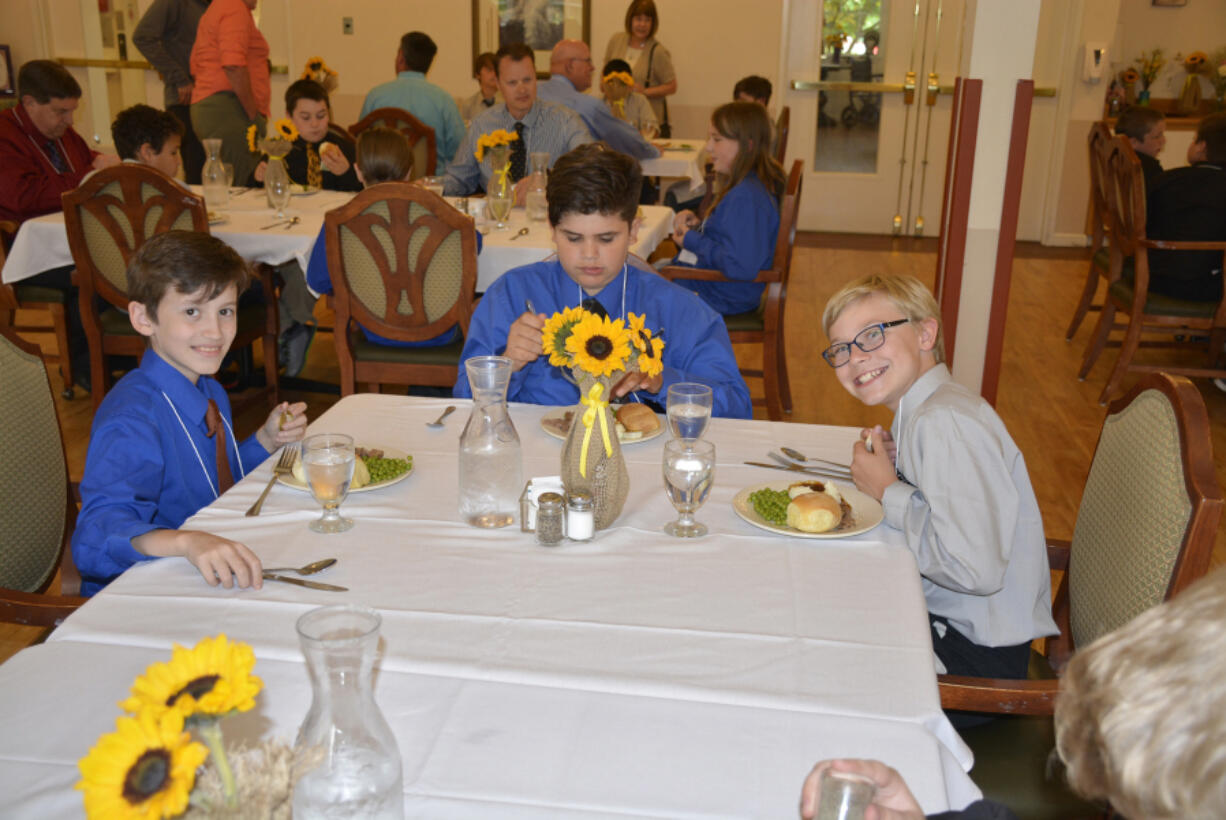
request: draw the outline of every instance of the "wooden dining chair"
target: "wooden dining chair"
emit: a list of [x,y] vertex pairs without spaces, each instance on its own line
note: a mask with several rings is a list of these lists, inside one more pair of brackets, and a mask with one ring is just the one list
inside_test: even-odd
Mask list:
[[[477,273],[477,245],[473,220],[420,186],[395,181],[371,186],[346,204],[325,214],[326,255],[334,292],[335,324],[334,341],[339,359],[341,396],[353,394],[359,381],[372,392],[378,392],[382,383],[451,387],[454,383],[474,304]],[[458,323],[461,333],[452,343],[433,347],[400,347],[369,342],[361,328],[384,337],[405,342],[419,342],[435,338]]]
[[69,480],[62,433],[49,378],[38,347],[21,339],[10,327],[0,327],[0,422],[0,447],[7,456],[0,460],[0,534],[0,622],[54,627],[86,600],[76,596],[80,582],[68,545],[78,510]]
[[[1187,300],[1149,292],[1149,250],[1156,249],[1183,251],[1214,251],[1221,254],[1226,269],[1226,241],[1177,241],[1150,239],[1146,236],[1146,191],[1141,164],[1126,136],[1113,137],[1108,160],[1109,185],[1114,186],[1108,197],[1111,217],[1111,264],[1109,289],[1078,377],[1084,379],[1105,347],[1120,347],[1120,354],[1098,400],[1104,405],[1128,372],[1171,372],[1193,377],[1213,378],[1226,376],[1221,357],[1226,340],[1226,294],[1216,302]],[[1199,349],[1205,357],[1203,366],[1138,363],[1132,361],[1139,347]],[[1165,334],[1171,341],[1141,341],[1142,332]],[[1109,334],[1115,330],[1125,331],[1122,341],[1108,343]],[[1133,261],[1131,276],[1124,263],[1129,256]],[[1128,317],[1126,322],[1118,322],[1116,317]]]
[[421,121],[404,109],[392,107],[384,107],[373,110],[358,122],[350,126],[348,130],[356,139],[363,131],[375,126],[382,126],[399,131],[408,138],[413,156],[413,167],[411,179],[434,175],[436,171],[437,159],[437,145],[435,130]]
[[[1106,245],[1110,230],[1111,208],[1109,202],[1110,190],[1107,163],[1112,144],[1112,135],[1106,123],[1100,121],[1092,124],[1087,141],[1090,173],[1090,201],[1091,257],[1082,293],[1066,333],[1066,341],[1071,341],[1089,311],[1101,311],[1102,305],[1093,303],[1100,281],[1109,281],[1110,263],[1110,253]],[[1131,267],[1131,260],[1125,260],[1125,264]]]
[[1033,651],[1028,680],[983,679],[945,675],[938,677],[943,708],[1012,716],[959,731],[975,753],[973,777],[987,796],[1005,803],[1022,817],[1070,816],[1050,813],[1047,808],[1069,802],[1061,799],[1062,784],[1043,781],[1044,764],[1055,741],[1051,721],[1059,685],[1057,675],[1074,651],[1123,626],[1144,611],[1178,594],[1208,571],[1224,500],[1216,476],[1208,416],[1200,391],[1186,378],[1159,373],[1145,375],[1129,394],[1112,403],[1103,424],[1084,489],[1071,542],[1051,541],[1047,549],[1051,568],[1063,572],[1052,609],[1060,634],[1046,640],[1046,654]]
[[[126,311],[129,302],[125,273],[130,259],[149,237],[172,230],[209,232],[205,201],[156,169],[143,165],[126,163],[95,172],[78,188],[62,195],[69,244],[77,270],[82,321],[89,345],[91,368],[91,392],[95,410],[111,385],[111,374],[105,363],[108,355],[142,356],[147,341],[131,327]],[[277,348],[278,324],[276,293],[269,269],[259,265],[255,272],[263,287],[264,304],[239,307],[238,331],[231,348],[236,350],[262,339],[266,388],[234,405],[238,409],[271,393],[274,405],[278,397]]]
[[[62,395],[67,399],[74,398],[73,377],[69,347],[66,310],[70,291],[18,282],[14,283],[0,283],[0,328],[11,328],[20,333],[33,332],[40,333],[49,330],[46,325],[16,325],[16,310],[46,310],[50,324],[50,330],[55,336],[58,354],[44,357],[49,361],[55,361],[58,365],[63,386]],[[19,226],[14,221],[0,221],[0,268],[4,267],[6,249],[2,240],[7,237],[15,236]]]
[[[762,345],[762,370],[741,369],[742,375],[763,378],[764,399],[754,400],[754,404],[765,405],[770,420],[779,420],[792,412],[792,402],[787,371],[784,323],[787,288],[794,246],[803,178],[803,160],[794,160],[780,208],[780,221],[772,267],[759,273],[753,281],[766,284],[763,302],[757,310],[724,317],[731,341],[735,343],[757,343]],[[719,282],[731,281],[717,270],[671,266],[660,269],[660,274],[671,280],[684,279]]]
[[790,124],[790,106],[783,106],[779,116],[775,124],[775,158],[783,167],[785,162]]

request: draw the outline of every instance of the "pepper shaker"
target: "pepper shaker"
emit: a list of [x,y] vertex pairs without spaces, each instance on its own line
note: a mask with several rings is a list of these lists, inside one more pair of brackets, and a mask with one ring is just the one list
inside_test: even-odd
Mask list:
[[536,517],[536,539],[538,544],[545,546],[554,546],[560,543],[563,538],[563,521],[565,510],[563,497],[559,493],[549,492],[541,495],[538,499],[538,507]]

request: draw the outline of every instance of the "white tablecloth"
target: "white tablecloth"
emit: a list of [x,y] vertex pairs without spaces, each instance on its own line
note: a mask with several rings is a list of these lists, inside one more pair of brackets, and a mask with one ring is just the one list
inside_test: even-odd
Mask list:
[[[358,523],[346,534],[322,536],[306,528],[319,511],[307,493],[277,485],[258,519],[242,516],[270,474],[270,461],[184,525],[244,541],[271,567],[331,556],[341,560],[318,579],[350,587],[349,593],[328,593],[268,582],[260,592],[208,588],[186,561],[170,559],[142,564],[118,579],[55,632],[50,643],[21,653],[0,669],[0,789],[29,817],[71,816],[80,799],[66,790],[77,777],[71,766],[112,722],[114,704],[147,663],[168,657],[169,647],[220,632],[253,645],[266,688],[255,713],[235,720],[244,734],[292,737],[310,697],[292,622],[311,606],[348,601],[377,607],[385,618],[376,696],[395,731],[405,763],[406,812],[413,817],[793,816],[801,778],[816,759],[840,755],[882,758],[903,772],[927,812],[962,806],[979,795],[967,776],[971,757],[939,710],[923,596],[912,556],[887,527],[838,542],[796,539],[761,532],[735,517],[729,501],[741,487],[776,479],[783,474],[739,464],[785,442],[818,457],[847,459],[855,429],[716,419],[709,432],[718,449],[716,484],[699,516],[712,533],[693,542],[664,536],[659,526],[675,517],[659,477],[663,438],[625,448],[633,485],[622,517],[592,542],[545,550],[517,528],[482,532],[458,522],[456,445],[469,404],[440,432],[424,427],[449,402],[362,394],[348,397],[313,423],[312,430],[353,432],[361,443],[401,448],[414,456],[414,475],[390,488],[350,496],[342,510]],[[561,444],[539,430],[540,407],[511,406],[523,445],[525,476],[556,474]]]
[[645,176],[680,178],[688,180],[691,194],[697,192],[704,185],[704,170],[702,158],[702,151],[706,138],[689,139],[654,140],[653,143],[664,147],[659,158],[641,160],[640,165]]
[[[220,211],[226,221],[211,226],[210,231],[250,261],[278,265],[295,259],[304,271],[327,212],[347,202],[353,195],[344,192],[322,191],[311,195],[294,197],[286,214],[299,217],[300,223],[287,227],[264,228],[277,220],[262,190],[250,189],[247,193],[231,197],[230,205]],[[482,292],[507,270],[544,259],[555,251],[547,222],[529,223],[523,207],[512,210],[509,231],[491,231],[484,236],[484,246],[479,259],[477,292]],[[44,271],[73,264],[61,211],[23,222],[2,270],[3,282],[16,282]],[[645,259],[672,230],[672,211],[665,207],[645,206],[637,240],[630,250]],[[525,225],[531,232],[512,241],[514,234]]]

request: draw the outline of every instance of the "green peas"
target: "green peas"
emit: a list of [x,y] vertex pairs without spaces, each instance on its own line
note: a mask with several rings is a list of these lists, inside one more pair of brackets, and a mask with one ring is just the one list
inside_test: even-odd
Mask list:
[[785,526],[787,522],[787,509],[790,502],[790,496],[786,490],[779,490],[761,489],[751,494],[749,499],[755,510],[762,518],[771,523],[781,526]]
[[412,465],[412,457],[410,456],[404,459],[392,458],[368,458],[364,459],[369,472],[372,484],[392,480],[409,471]]

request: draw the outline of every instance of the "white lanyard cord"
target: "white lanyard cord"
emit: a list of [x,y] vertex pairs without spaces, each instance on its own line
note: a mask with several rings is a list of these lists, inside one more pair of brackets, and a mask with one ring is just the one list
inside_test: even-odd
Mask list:
[[[27,138],[47,161],[53,172],[57,174],[61,173],[55,166],[45,149],[37,143],[29,133],[25,132]],[[75,166],[65,150],[61,139],[57,137],[54,141],[61,156],[72,173],[76,173]],[[14,108],[13,115],[20,128],[21,122]]]
[[[176,407],[165,392],[161,391],[163,397],[172,410],[193,450],[215,498],[219,497],[218,491],[198,449]],[[240,474],[240,481],[245,475],[240,454],[237,448],[237,443],[231,426],[222,414],[221,418],[223,425],[229,433],[230,440],[235,442],[234,448]]]

